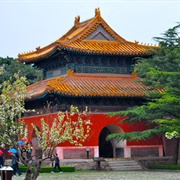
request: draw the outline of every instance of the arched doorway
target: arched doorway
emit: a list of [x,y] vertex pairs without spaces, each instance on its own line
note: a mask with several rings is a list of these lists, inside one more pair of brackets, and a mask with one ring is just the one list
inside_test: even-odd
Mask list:
[[110,141],[106,141],[106,137],[110,134],[111,134],[111,133],[107,127],[104,127],[101,132],[99,138],[99,157],[113,158],[113,149],[112,145]]
[[99,139],[99,157],[111,158],[118,157],[124,157],[124,146],[126,146],[126,141],[117,141],[116,139],[112,139],[108,141],[106,139],[107,136],[114,133],[124,133],[124,132],[119,126],[112,124],[109,125],[103,128],[100,134]]

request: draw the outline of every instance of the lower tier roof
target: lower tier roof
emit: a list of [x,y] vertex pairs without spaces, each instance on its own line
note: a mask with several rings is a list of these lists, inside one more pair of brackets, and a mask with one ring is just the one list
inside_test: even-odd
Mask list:
[[140,82],[140,78],[137,77],[132,75],[127,75],[119,74],[115,75],[109,74],[93,74],[77,73],[69,72],[68,74],[61,76],[49,79],[43,80],[27,87],[27,91],[26,100],[41,98],[48,94],[49,93],[54,93],[65,96],[80,97],[144,97],[145,95],[145,91],[149,89]]

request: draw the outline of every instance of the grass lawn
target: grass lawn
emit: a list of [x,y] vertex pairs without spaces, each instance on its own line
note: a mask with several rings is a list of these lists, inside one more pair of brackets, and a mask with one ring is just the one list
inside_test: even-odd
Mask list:
[[[37,180],[57,180],[61,179],[64,180],[179,180],[180,178],[180,172],[179,170],[169,171],[165,170],[157,171],[158,170],[154,171],[150,170],[152,171],[83,171],[69,172],[65,172],[61,174],[59,173],[52,173],[54,174],[48,173],[41,173]],[[25,174],[24,172],[23,175],[19,177],[19,176],[11,178],[14,180],[16,179],[19,180],[24,180]]]

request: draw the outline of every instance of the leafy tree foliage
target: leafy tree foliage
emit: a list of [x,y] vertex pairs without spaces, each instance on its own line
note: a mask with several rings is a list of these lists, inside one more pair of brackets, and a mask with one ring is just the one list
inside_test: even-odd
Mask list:
[[[146,139],[154,135],[165,135],[169,138],[175,137],[176,147],[175,145],[174,164],[178,163],[177,162],[178,152],[178,145],[180,133],[180,39],[179,35],[180,31],[180,24],[176,25],[175,27],[168,29],[164,34],[163,32],[162,37],[155,37],[154,39],[159,42],[160,48],[156,49],[153,53],[152,58],[137,58],[137,63],[135,66],[135,71],[137,72],[138,76],[142,78],[141,82],[147,86],[149,86],[149,90],[146,94],[146,103],[139,106],[128,109],[124,111],[111,113],[110,115],[118,115],[116,114],[127,116],[123,121],[130,122],[140,122],[145,121],[149,128],[146,130],[139,132],[133,132],[122,134],[113,134],[108,137],[108,139],[113,138],[126,139],[131,140],[135,140]],[[151,126],[155,124],[158,126]]]
[[11,76],[13,81],[14,79],[15,81],[14,74],[18,72],[19,72],[19,76],[22,77],[26,77],[29,83],[32,84],[38,81],[42,78],[42,70],[37,69],[37,68],[32,65],[27,65],[23,63],[18,62],[17,59],[9,58],[11,57],[4,58],[0,57],[0,67],[3,67],[4,69],[4,73],[2,74],[0,74],[0,84],[1,84],[5,81],[10,79]]
[[[27,166],[27,170],[25,180],[36,180],[39,175],[40,170],[41,166],[41,162],[51,157],[52,154],[57,146],[61,143],[66,141],[78,146],[81,146],[84,141],[86,140],[89,135],[91,122],[90,122],[89,118],[85,117],[87,114],[87,108],[83,113],[79,112],[78,107],[71,106],[70,111],[65,113],[61,112],[58,113],[58,119],[54,119],[52,125],[47,124],[43,118],[41,121],[41,131],[33,124],[32,125],[35,131],[37,138],[39,146],[42,150],[42,153],[46,152],[47,156],[42,158],[38,158],[36,154],[30,157],[26,157],[19,153],[19,157],[24,165]],[[27,81],[25,77],[20,77],[18,73],[14,75],[14,80],[11,78],[1,84],[2,92],[0,96],[0,147],[4,147],[7,146],[12,147],[18,150],[18,137],[20,138],[27,143],[28,129],[21,117],[23,113],[29,111],[24,108],[24,102],[26,94],[26,87]],[[3,73],[3,68],[0,72]],[[73,118],[71,117],[76,116]]]
[[19,118],[21,118],[22,113],[26,112],[25,108],[24,107],[24,100],[26,91],[26,87],[27,81],[25,77],[19,77],[19,74],[15,74],[14,77],[15,80],[12,83],[12,79],[11,77],[8,81],[4,81],[1,87],[2,88],[2,92],[0,96],[0,146],[4,148],[7,145],[11,147],[17,147],[17,145],[18,135],[24,137],[27,135],[27,128],[25,128],[25,123],[24,125],[23,121],[18,121]]
[[39,130],[33,123],[32,125],[35,131],[37,137],[38,143],[43,153],[47,155],[43,158],[34,158],[37,156],[32,156],[32,160],[27,158],[23,161],[25,165],[26,165],[28,170],[27,171],[25,180],[36,180],[39,175],[40,170],[41,166],[41,162],[51,157],[52,154],[57,146],[63,142],[69,142],[77,146],[82,146],[82,144],[87,138],[89,136],[91,123],[88,114],[87,109],[81,113],[77,107],[73,106],[70,107],[70,112],[58,112],[58,118],[53,121],[52,125],[48,125],[42,117],[41,122],[41,130]]

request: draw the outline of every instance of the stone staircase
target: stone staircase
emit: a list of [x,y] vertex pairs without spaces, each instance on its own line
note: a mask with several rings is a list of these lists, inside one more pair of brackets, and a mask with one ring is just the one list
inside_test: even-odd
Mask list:
[[141,170],[143,169],[141,165],[135,160],[133,159],[120,159],[117,158],[113,159],[105,159],[106,167],[105,169],[110,170],[116,171],[121,170],[128,170],[126,171],[133,170]]

